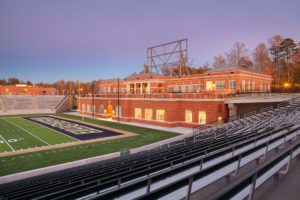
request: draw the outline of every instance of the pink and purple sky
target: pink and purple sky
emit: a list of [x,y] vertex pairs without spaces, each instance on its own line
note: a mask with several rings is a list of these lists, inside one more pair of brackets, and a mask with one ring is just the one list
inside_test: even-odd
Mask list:
[[117,77],[124,77],[142,69],[142,65],[146,62],[146,49],[151,46],[179,39],[188,38],[189,46],[189,58],[194,60],[194,66],[199,66],[207,62],[212,63],[214,56],[222,54],[230,50],[236,41],[244,42],[251,52],[259,42],[267,42],[268,38],[276,34],[292,38],[296,42],[300,42],[300,0],[294,0],[158,0],[42,0],[0,0],[0,78],[7,78],[13,76],[23,80],[51,82],[61,79],[74,80],[79,77],[84,81]]

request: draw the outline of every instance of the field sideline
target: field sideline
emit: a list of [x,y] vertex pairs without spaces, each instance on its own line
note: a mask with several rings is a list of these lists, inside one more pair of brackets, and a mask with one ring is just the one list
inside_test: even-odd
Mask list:
[[[135,133],[138,135],[125,138],[119,138],[106,141],[94,142],[91,143],[53,149],[2,157],[0,157],[0,176],[29,170],[67,162],[115,152],[128,148],[134,148],[142,146],[162,140],[179,135],[171,132],[157,130],[112,122],[86,118],[84,121],[98,125]],[[35,123],[27,124],[28,121],[24,119],[16,117],[4,117],[0,117],[0,135],[6,140],[14,139],[29,138],[31,142],[30,143],[21,140],[17,145],[10,141],[10,146],[5,142],[6,145],[1,145],[0,152],[15,150],[24,149],[29,145],[33,147],[45,146],[55,144],[70,142],[74,141],[74,139],[63,135],[52,130]],[[64,114],[57,114],[56,116],[77,120],[81,120],[81,117]],[[14,136],[10,136],[11,133]]]

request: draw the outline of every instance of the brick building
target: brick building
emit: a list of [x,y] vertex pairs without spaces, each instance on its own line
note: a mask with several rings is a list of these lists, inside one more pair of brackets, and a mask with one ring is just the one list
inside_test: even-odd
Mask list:
[[199,124],[203,124],[221,120],[226,120],[228,117],[228,107],[224,102],[227,95],[237,93],[260,92],[270,92],[271,76],[239,68],[227,68],[225,69],[214,69],[202,74],[198,74],[181,76],[164,76],[156,74],[133,75],[120,80],[114,79],[101,81],[99,85],[99,91],[95,94],[85,95],[78,99],[78,105],[81,113],[94,116],[100,118],[111,118],[116,120],[142,123],[172,127],[179,126],[191,127]]
[[51,95],[56,94],[56,89],[54,88],[46,88],[40,87],[28,86],[25,84],[18,84],[18,85],[11,86],[13,85],[0,85],[0,96],[1,94],[4,95]]

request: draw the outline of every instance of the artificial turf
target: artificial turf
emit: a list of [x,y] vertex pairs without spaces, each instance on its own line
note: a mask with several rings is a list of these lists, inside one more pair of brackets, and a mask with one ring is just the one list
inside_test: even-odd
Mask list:
[[[21,154],[12,156],[0,157],[0,176],[2,176],[15,173],[39,168],[54,165],[86,158],[97,156],[120,151],[124,149],[140,147],[145,145],[166,139],[179,135],[175,133],[152,129],[140,127],[124,124],[108,121],[98,120],[97,119],[85,118],[84,121],[130,132],[137,133],[138,135],[125,138],[121,138],[104,141],[90,143],[86,144],[82,144],[74,146],[65,147],[49,150],[44,150],[36,152],[28,153]],[[70,115],[64,114],[57,114],[58,116],[71,119],[81,120],[81,117],[77,116]],[[15,121],[14,121],[14,123],[20,123]],[[0,120],[1,123],[1,117]]]

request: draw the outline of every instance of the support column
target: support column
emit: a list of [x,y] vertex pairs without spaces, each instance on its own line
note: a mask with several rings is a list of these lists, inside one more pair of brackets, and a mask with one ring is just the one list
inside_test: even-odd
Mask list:
[[134,94],[136,94],[136,83],[134,83]]
[[228,103],[229,117],[232,117],[237,115],[238,106],[236,104],[232,103]]
[[151,89],[150,82],[148,82],[147,87],[147,93],[150,94],[151,93]]

